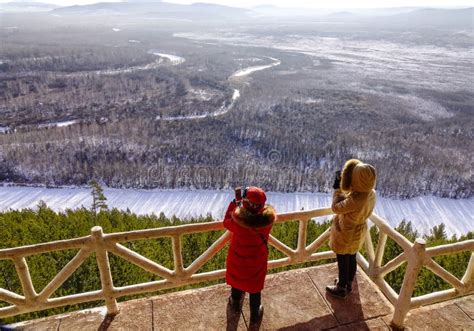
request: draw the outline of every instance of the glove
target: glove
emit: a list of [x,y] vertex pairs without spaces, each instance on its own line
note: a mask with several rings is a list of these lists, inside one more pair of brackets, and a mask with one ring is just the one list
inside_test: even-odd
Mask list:
[[225,214],[225,218],[231,217],[232,212],[238,207],[237,203],[236,203],[235,199],[231,201],[229,205]]

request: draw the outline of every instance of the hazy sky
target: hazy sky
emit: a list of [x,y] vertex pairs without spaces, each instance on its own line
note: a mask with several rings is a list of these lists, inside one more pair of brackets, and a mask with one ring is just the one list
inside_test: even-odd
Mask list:
[[[225,5],[243,7],[250,7],[263,4],[270,4],[285,7],[320,8],[374,8],[387,7],[420,6],[443,7],[448,7],[463,6],[468,7],[472,6],[472,0],[386,0],[382,1],[378,0],[360,0],[356,1],[352,0],[313,1],[293,0],[169,0],[168,2],[187,4],[195,2],[202,2],[215,3]],[[118,0],[37,0],[41,2],[53,3],[61,5],[80,5],[98,2],[118,2]],[[0,0],[0,2],[9,2],[14,0]]]

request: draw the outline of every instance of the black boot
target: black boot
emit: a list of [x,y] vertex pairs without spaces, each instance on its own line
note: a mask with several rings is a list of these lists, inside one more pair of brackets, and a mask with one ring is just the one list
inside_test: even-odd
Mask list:
[[232,310],[233,311],[237,313],[238,313],[242,310],[241,309],[243,302],[243,298],[239,299],[241,300],[236,300],[231,296],[229,296],[228,300],[228,304]]
[[263,306],[261,304],[258,309],[258,310],[255,311],[251,310],[250,315],[250,324],[256,324],[260,322],[263,316],[264,310]]
[[352,283],[348,283],[346,286],[347,293],[350,294],[352,291]]
[[346,298],[347,294],[348,291],[346,286],[342,286],[335,284],[337,285],[334,285],[326,286],[326,292],[331,295],[338,298]]
[[[350,294],[352,291],[352,282],[349,282],[346,286],[347,294]],[[334,285],[337,285],[338,281],[338,279],[337,277],[334,281]]]

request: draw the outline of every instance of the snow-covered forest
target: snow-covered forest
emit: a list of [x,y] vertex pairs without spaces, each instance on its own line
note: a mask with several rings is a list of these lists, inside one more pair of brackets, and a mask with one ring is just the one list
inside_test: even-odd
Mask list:
[[[242,183],[250,183],[275,192],[329,192],[335,171],[340,169],[347,159],[355,157],[374,165],[378,171],[378,191],[383,197],[409,198],[425,195],[468,199],[473,193],[474,108],[472,38],[472,9],[396,13],[405,23],[402,27],[386,18],[354,15],[350,19],[337,16],[316,16],[311,19],[277,18],[267,17],[264,24],[246,11],[221,6],[206,19],[191,6],[174,6],[172,11],[148,11],[153,4],[134,4],[135,11],[125,19],[120,4],[100,4],[100,11],[93,6],[57,9],[53,16],[48,13],[3,15],[2,19],[0,59],[0,182],[53,185],[87,185],[92,178],[107,186],[117,188],[230,189]],[[155,19],[159,12],[166,16],[166,20]],[[427,18],[432,29],[424,28]]]

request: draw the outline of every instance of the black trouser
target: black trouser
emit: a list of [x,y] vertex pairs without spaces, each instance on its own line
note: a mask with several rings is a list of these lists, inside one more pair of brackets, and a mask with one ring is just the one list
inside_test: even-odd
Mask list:
[[346,254],[342,255],[337,253],[337,259],[339,272],[339,276],[338,285],[344,287],[348,285],[351,286],[355,276],[357,267],[356,254],[350,255],[352,254]]
[[[259,293],[251,293],[249,294],[250,300],[250,309],[252,313],[254,313],[258,314],[259,308],[261,304],[261,292],[257,292]],[[244,295],[244,291],[242,291],[233,287],[232,286],[231,293],[232,299],[238,302],[241,300],[243,295]]]

